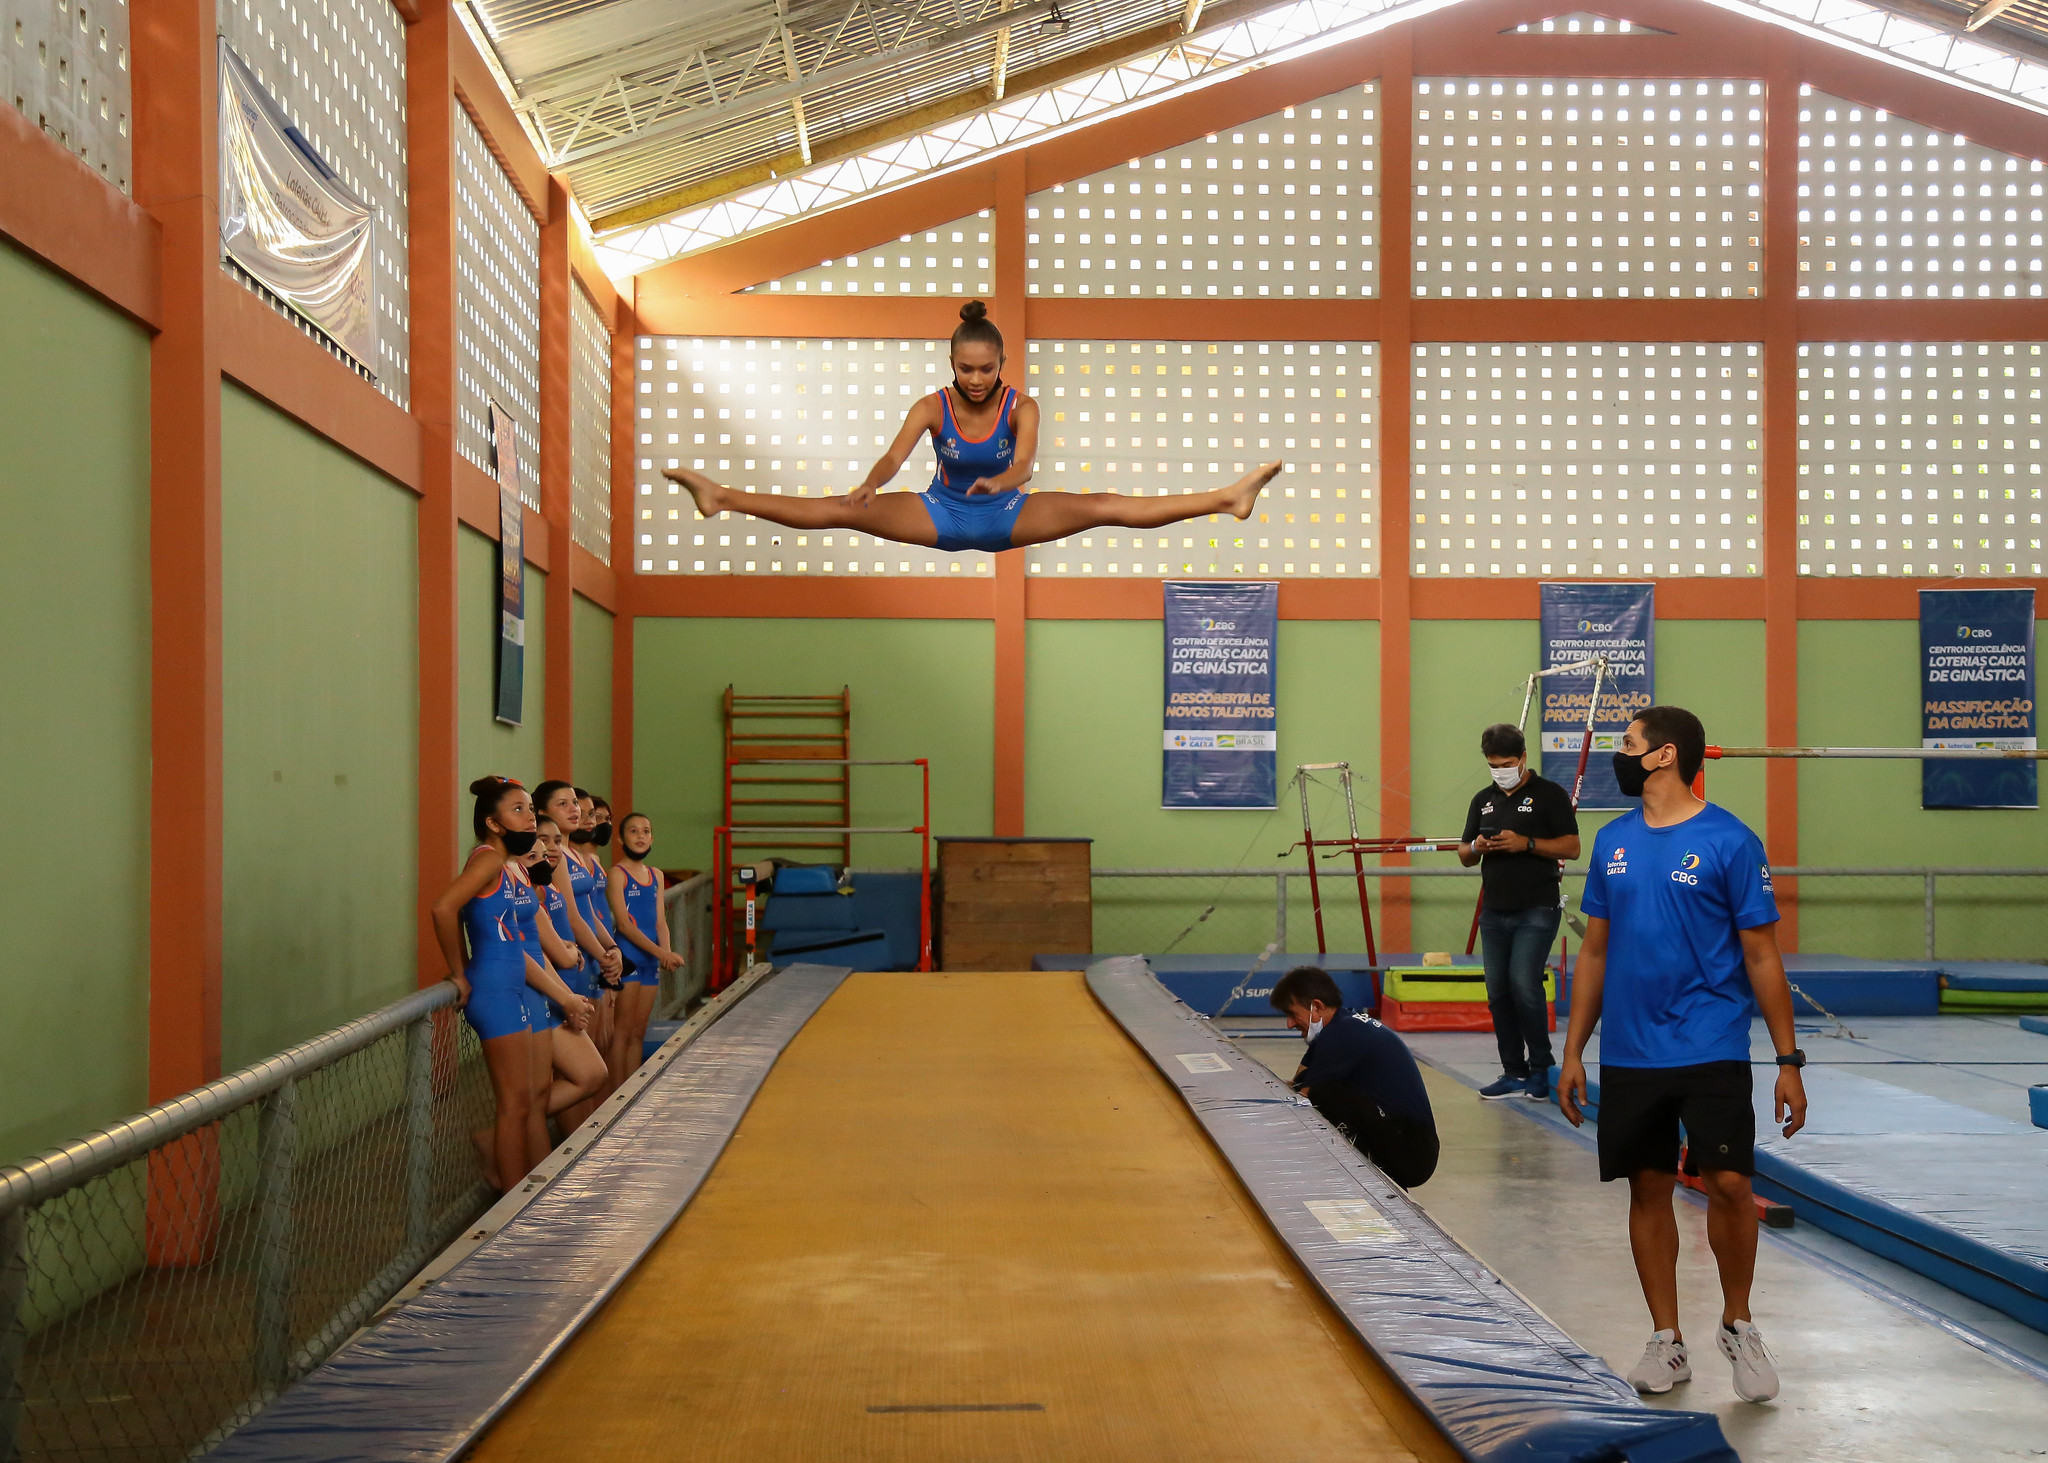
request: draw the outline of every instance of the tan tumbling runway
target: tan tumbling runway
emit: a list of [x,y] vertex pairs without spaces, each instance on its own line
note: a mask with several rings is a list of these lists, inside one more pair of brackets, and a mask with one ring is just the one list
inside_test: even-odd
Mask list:
[[478,1459],[890,1459],[1451,1460],[1456,1454],[1310,1289],[1174,1092],[1095,1003],[1079,974],[876,974],[854,974],[787,1049],[698,1198],[606,1309],[477,1447]]

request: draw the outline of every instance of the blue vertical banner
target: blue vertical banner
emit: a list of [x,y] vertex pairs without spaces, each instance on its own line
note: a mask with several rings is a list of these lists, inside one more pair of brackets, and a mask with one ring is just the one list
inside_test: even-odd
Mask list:
[[[1629,724],[1644,708],[1654,704],[1654,587],[1653,583],[1543,583],[1540,587],[1543,668],[1571,664],[1602,654],[1608,657],[1579,804],[1585,810],[1619,810],[1636,806],[1619,792],[1610,760]],[[1589,670],[1540,679],[1541,774],[1571,791],[1577,769],[1596,672]]]
[[1275,807],[1277,740],[1275,685],[1278,583],[1170,582],[1165,583],[1165,691],[1162,802],[1164,808],[1269,809]]
[[516,726],[523,720],[524,602],[523,506],[520,491],[520,466],[514,425],[509,415],[494,402],[490,406],[494,465],[500,489],[501,559],[498,596],[499,628],[494,716],[497,721]]
[[[2031,589],[1943,589],[1919,591],[1923,748],[2036,749],[2035,674],[2035,592]],[[1924,809],[2038,808],[2038,765],[2030,760],[1925,759],[1922,763]]]

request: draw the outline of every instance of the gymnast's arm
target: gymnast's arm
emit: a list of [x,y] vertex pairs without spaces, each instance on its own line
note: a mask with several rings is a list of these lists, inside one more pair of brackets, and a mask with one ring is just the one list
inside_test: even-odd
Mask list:
[[875,494],[897,474],[920,438],[929,435],[939,424],[939,409],[934,396],[926,395],[918,400],[909,411],[896,437],[884,455],[876,461],[861,484],[849,494],[851,506],[864,507],[873,501]]
[[1040,412],[1036,401],[1020,391],[1012,408],[1011,427],[1015,443],[1012,465],[1001,474],[977,480],[968,490],[969,494],[996,493],[1021,487],[1032,478],[1038,444]]

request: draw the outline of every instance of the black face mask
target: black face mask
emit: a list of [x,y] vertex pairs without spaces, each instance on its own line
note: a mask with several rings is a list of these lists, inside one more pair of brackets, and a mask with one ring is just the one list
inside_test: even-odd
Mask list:
[[543,860],[528,867],[528,875],[535,888],[545,888],[551,885],[554,871],[554,864],[548,860]]
[[1613,755],[1613,767],[1618,786],[1623,795],[1630,798],[1640,798],[1643,794],[1650,771],[1643,764],[1640,758],[1618,750]]
[[515,858],[521,857],[530,852],[536,844],[538,835],[536,830],[527,830],[522,832],[507,831],[501,834],[503,845],[508,855]]
[[588,829],[579,827],[568,834],[569,841],[579,845],[590,845],[594,840],[592,832]]
[[597,847],[608,847],[611,841],[613,826],[610,820],[599,822],[594,831],[591,840]]

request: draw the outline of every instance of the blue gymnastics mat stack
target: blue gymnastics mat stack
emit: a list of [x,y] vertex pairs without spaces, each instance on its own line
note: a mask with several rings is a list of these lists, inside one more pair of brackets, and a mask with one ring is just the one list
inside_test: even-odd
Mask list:
[[[1318,965],[1333,975],[1348,1009],[1378,1012],[1381,978],[1389,968],[1423,965],[1423,955],[1412,952],[1380,952],[1374,961],[1359,953],[1274,953],[1226,1010],[1217,1009],[1260,958],[1257,953],[1152,955],[1143,957],[1159,982],[1189,1007],[1208,1015],[1273,1016],[1269,998],[1275,980],[1292,967]],[[1033,970],[1083,970],[1114,955],[1061,953],[1034,956]],[[1459,954],[1452,957],[1455,966],[1477,966],[1478,957]]]

